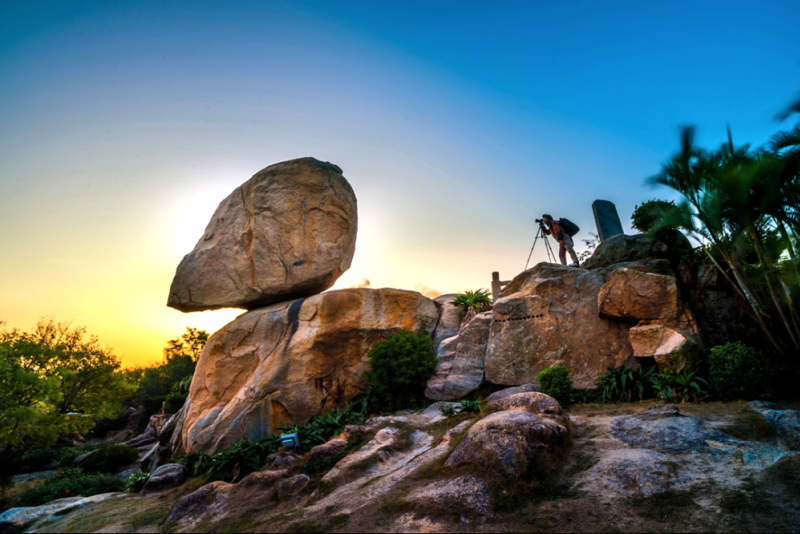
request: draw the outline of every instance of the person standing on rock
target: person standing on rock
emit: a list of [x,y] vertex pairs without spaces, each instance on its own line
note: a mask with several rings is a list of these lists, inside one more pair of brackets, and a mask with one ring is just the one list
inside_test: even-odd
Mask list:
[[567,265],[566,260],[567,251],[574,262],[569,266],[578,268],[579,262],[577,256],[574,250],[574,244],[572,238],[559,222],[555,220],[548,214],[543,214],[542,219],[545,226],[542,231],[547,235],[553,236],[559,242],[559,258],[563,266]]

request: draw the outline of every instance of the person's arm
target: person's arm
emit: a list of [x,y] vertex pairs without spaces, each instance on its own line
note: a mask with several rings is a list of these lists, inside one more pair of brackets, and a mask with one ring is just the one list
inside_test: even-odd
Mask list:
[[551,235],[551,232],[549,228],[548,228],[546,224],[542,224],[543,232],[546,235]]

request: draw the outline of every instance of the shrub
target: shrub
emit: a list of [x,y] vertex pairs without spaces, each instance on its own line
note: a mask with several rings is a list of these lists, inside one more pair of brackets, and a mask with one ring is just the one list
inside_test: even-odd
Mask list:
[[696,366],[689,370],[679,373],[667,371],[653,375],[650,379],[653,388],[659,397],[668,402],[683,402],[691,400],[698,400],[703,391],[703,387],[708,387],[707,382],[702,378],[698,376],[698,372]]
[[491,306],[490,293],[486,290],[480,289],[475,291],[471,290],[467,290],[464,294],[457,296],[450,304],[460,308],[459,317],[463,319],[466,312],[472,309],[479,313],[490,310]]
[[162,412],[166,414],[174,414],[178,412],[183,406],[186,400],[187,396],[178,392],[174,392],[167,395],[163,403]]
[[348,405],[345,409],[331,411],[324,414],[314,416],[306,425],[281,425],[281,430],[286,433],[297,433],[301,450],[310,450],[314,445],[324,443],[334,436],[341,433],[347,425],[363,425],[367,417],[362,403],[361,411],[357,411],[354,405]]
[[131,473],[125,483],[125,490],[133,492],[140,492],[143,488],[146,482],[150,479],[151,475],[150,473],[138,472]]
[[424,393],[427,381],[432,375],[438,363],[432,341],[429,337],[405,331],[400,331],[389,335],[387,339],[376,344],[369,354],[371,369],[364,373],[370,384],[371,393],[379,404],[389,410],[395,410],[418,406],[424,402]]
[[79,456],[91,451],[98,449],[100,445],[94,445],[88,444],[78,447],[67,447],[63,448],[58,451],[57,463],[58,467],[70,467],[75,459]]
[[676,229],[675,224],[665,224],[666,219],[671,219],[672,212],[676,209],[674,201],[666,201],[653,199],[635,207],[631,217],[632,227],[643,233],[648,233],[652,230],[667,229]]
[[642,368],[637,370],[627,369],[624,365],[617,368],[608,367],[606,372],[599,376],[594,383],[597,388],[597,394],[601,402],[612,402],[620,400],[632,401],[635,392],[640,400],[645,398],[649,388],[652,374],[656,368],[655,366],[646,369]]
[[19,498],[16,506],[38,506],[56,499],[77,496],[88,496],[117,491],[121,491],[125,488],[123,481],[116,477],[96,474],[86,474],[82,469],[71,468],[62,470],[46,479],[43,483],[25,491]]
[[709,357],[710,375],[712,383],[719,397],[724,399],[741,398],[750,398],[761,394],[766,387],[769,376],[766,360],[760,352],[739,342],[734,342],[712,348]]
[[81,468],[87,472],[102,473],[115,473],[139,459],[138,449],[120,444],[113,445],[102,445],[93,455],[88,458],[81,464]]
[[33,471],[40,470],[49,464],[56,462],[58,458],[58,450],[54,448],[38,448],[27,451],[21,459],[22,467]]
[[540,392],[549,395],[557,400],[562,404],[569,404],[572,395],[573,387],[573,383],[569,376],[569,370],[563,365],[555,365],[543,370],[538,375],[537,379],[540,386]]

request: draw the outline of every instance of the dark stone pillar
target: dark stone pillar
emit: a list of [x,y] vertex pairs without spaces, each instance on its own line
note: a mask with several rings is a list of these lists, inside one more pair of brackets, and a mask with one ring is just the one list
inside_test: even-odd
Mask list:
[[612,202],[603,200],[596,200],[592,205],[594,215],[598,233],[601,242],[615,235],[623,234],[621,223],[615,206]]

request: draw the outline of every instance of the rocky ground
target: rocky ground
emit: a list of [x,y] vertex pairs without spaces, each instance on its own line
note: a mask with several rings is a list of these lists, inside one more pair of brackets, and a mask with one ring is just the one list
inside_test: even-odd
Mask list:
[[388,532],[625,531],[796,531],[800,521],[800,456],[795,453],[800,435],[799,403],[771,404],[735,402],[651,406],[648,402],[607,405],[577,405],[566,413],[540,393],[524,392],[496,399],[480,413],[443,417],[440,402],[423,411],[375,418],[364,427],[349,427],[344,434],[302,456],[287,452],[272,456],[264,470],[249,475],[237,484],[191,479],[177,487],[152,490],[143,495],[109,495],[84,502],[57,502],[39,514],[24,510],[27,531],[48,532],[94,531],[99,532],[245,532],[384,531]]

